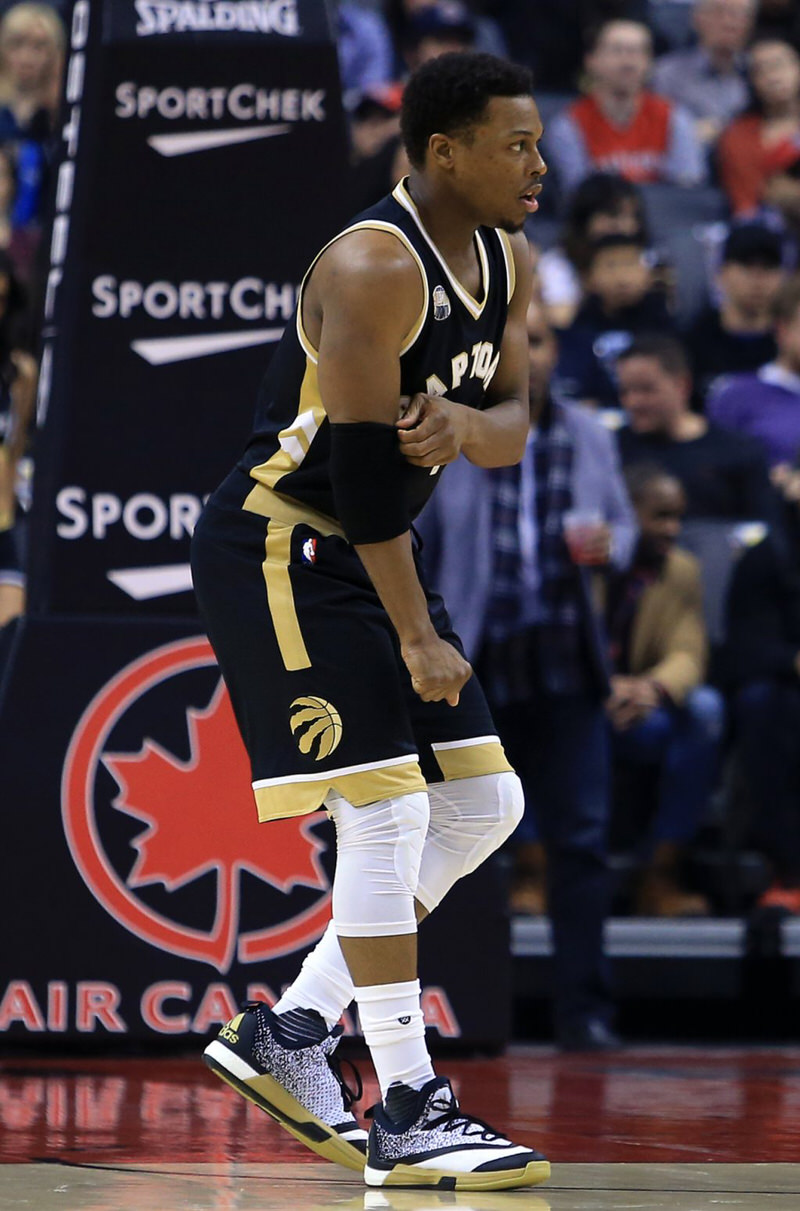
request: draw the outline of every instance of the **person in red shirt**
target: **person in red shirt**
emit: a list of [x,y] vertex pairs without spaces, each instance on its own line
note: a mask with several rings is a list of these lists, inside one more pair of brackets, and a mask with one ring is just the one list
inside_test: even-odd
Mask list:
[[754,98],[749,109],[726,128],[719,140],[718,157],[720,178],[736,215],[755,210],[763,200],[769,200],[769,181],[795,163],[800,153],[800,56],[793,46],[778,39],[765,39],[754,43],[749,56],[749,75]]
[[587,95],[573,103],[551,122],[547,144],[551,164],[556,168],[561,188],[568,192],[593,171],[614,172],[637,184],[664,182],[692,185],[704,182],[708,171],[690,114],[671,101],[648,90],[645,85],[652,65],[652,38],[647,26],[634,21],[614,20],[602,24],[590,38],[584,64],[590,84]]

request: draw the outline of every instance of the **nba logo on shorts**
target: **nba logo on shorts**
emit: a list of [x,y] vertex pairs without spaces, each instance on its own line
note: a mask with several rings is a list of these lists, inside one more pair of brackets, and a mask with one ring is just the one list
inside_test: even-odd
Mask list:
[[302,558],[305,563],[313,564],[316,562],[316,548],[317,542],[316,538],[309,538],[304,541],[302,548]]
[[447,319],[451,313],[451,303],[445,290],[441,285],[437,285],[433,292],[434,316],[434,320],[441,321]]

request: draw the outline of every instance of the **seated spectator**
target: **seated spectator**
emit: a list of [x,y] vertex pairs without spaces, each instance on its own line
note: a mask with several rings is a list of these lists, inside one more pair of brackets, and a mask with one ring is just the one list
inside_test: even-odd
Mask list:
[[769,481],[765,460],[757,442],[712,424],[707,418],[691,412],[692,379],[684,346],[670,337],[644,336],[635,340],[617,359],[617,373],[620,399],[627,423],[616,433],[624,467],[641,462],[655,463],[681,482],[687,498],[686,518],[771,522],[775,515],[775,497]]
[[778,356],[755,373],[736,376],[707,402],[707,414],[720,426],[755,439],[759,442],[771,467],[775,468],[795,462],[800,452],[800,275],[791,278],[779,290],[773,308]]
[[646,26],[635,22],[618,20],[605,23],[591,37],[585,63],[589,84],[588,95],[573,103],[552,121],[546,140],[546,153],[556,171],[561,189],[568,192],[593,171],[615,172],[636,183],[666,182],[691,185],[705,181],[707,173],[702,150],[696,138],[692,116],[671,101],[645,89],[652,61],[652,37]]
[[774,333],[773,304],[784,277],[782,265],[782,241],[778,234],[761,225],[747,224],[733,228],[725,243],[716,282],[720,300],[719,306],[709,308],[698,320],[687,336],[687,344],[691,359],[698,405],[702,408],[710,390],[719,388],[727,376],[756,370],[774,358],[777,351]]
[[344,0],[338,5],[337,24],[337,44],[342,88],[346,97],[350,94],[361,94],[369,89],[388,85],[394,79],[394,56],[391,37],[385,20],[379,12],[367,9],[357,3]]
[[16,226],[23,226],[39,218],[45,175],[54,150],[54,136],[59,107],[65,40],[63,25],[55,10],[47,4],[21,3],[9,9],[0,22],[0,142],[15,144],[18,172],[18,189],[13,219]]
[[662,917],[705,915],[710,909],[704,897],[685,891],[680,884],[680,862],[702,822],[716,779],[724,712],[721,694],[703,683],[707,657],[707,639],[703,620],[700,566],[693,556],[675,547],[687,501],[680,483],[657,466],[643,464],[630,468],[625,480],[639,520],[640,536],[631,569],[612,579],[608,593],[607,624],[612,660],[611,695],[606,705],[612,731],[612,751],[615,763],[654,767],[660,776],[657,803],[649,829],[648,856],[635,904],[640,913]]
[[[462,458],[446,469],[444,481],[417,523],[425,543],[423,557],[435,588],[447,593],[452,620],[469,659],[478,663],[506,750],[526,789],[526,815],[517,833],[512,907],[519,912],[551,914],[555,947],[554,982],[557,1038],[568,1049],[592,1050],[613,1044],[607,961],[603,952],[603,922],[609,902],[606,838],[608,810],[607,737],[603,701],[608,689],[604,634],[591,591],[592,574],[627,566],[637,534],[611,438],[589,411],[554,400],[549,387],[558,347],[542,307],[534,302],[528,310],[529,390],[532,416],[536,417],[522,463],[490,472]],[[570,511],[585,515],[580,532],[566,540]]]
[[18,463],[26,449],[34,412],[37,375],[36,364],[31,356],[17,347],[14,340],[14,318],[21,298],[7,254],[0,252],[0,627],[24,611],[25,581],[21,563],[22,536],[19,524],[15,489]]
[[569,398],[604,407],[618,407],[616,361],[621,351],[629,345],[636,334],[673,328],[663,293],[655,287],[653,271],[648,261],[643,235],[607,235],[595,242],[587,253],[584,280],[587,296],[570,327],[561,334],[557,377],[560,388]]
[[27,290],[31,287],[35,269],[36,255],[39,247],[41,235],[38,225],[16,226],[14,218],[18,181],[16,159],[10,146],[0,144],[0,249],[8,253],[15,279]]
[[757,0],[697,0],[692,12],[692,19],[698,40],[696,47],[672,52],[657,58],[652,77],[654,91],[684,106],[695,118],[695,132],[701,144],[708,145],[715,141],[723,128],[748,105],[749,95],[746,80],[744,52],[753,26]]
[[732,122],[721,135],[718,144],[718,158],[720,178],[735,216],[752,212],[765,200],[768,183],[771,177],[782,172],[797,160],[800,143],[800,53],[787,43],[775,40],[755,42],[749,53],[749,74],[754,97],[748,110]]
[[395,84],[382,88],[370,89],[359,99],[352,112],[349,129],[351,154],[351,165],[349,177],[349,213],[355,215],[373,205],[393,189],[398,180],[410,170],[400,136],[400,108],[402,100],[402,85]]
[[743,554],[734,571],[728,602],[728,641],[725,654],[727,679],[735,694],[733,709],[737,743],[753,811],[751,826],[752,838],[771,862],[773,881],[758,904],[800,913],[800,667],[800,475],[796,469],[783,486],[789,514],[779,537],[773,533]]
[[641,193],[636,186],[617,175],[598,173],[587,177],[575,191],[570,200],[560,245],[544,252],[539,259],[539,273],[543,298],[551,321],[556,328],[566,328],[573,320],[583,295],[581,278],[587,268],[587,257],[595,241],[603,236],[617,234],[647,238],[647,225]]
[[582,73],[585,48],[584,31],[606,21],[618,19],[640,21],[647,19],[648,0],[534,0],[522,3],[518,0],[493,0],[493,8],[504,29],[508,43],[513,49],[515,59],[532,68],[537,90],[555,92],[576,91]]
[[[446,3],[442,6],[442,0],[385,0],[382,4],[398,56],[395,70],[402,71],[405,66],[404,50],[409,30],[415,19],[427,10],[436,7],[451,7]],[[508,55],[508,48],[500,25],[492,18],[479,11],[482,6],[470,0],[461,0],[456,7],[466,12],[470,27],[472,49],[504,57]]]
[[468,7],[459,0],[435,0],[434,3],[420,5],[407,14],[402,30],[400,46],[405,67],[411,72],[426,62],[448,52],[474,50],[476,39],[476,23]]

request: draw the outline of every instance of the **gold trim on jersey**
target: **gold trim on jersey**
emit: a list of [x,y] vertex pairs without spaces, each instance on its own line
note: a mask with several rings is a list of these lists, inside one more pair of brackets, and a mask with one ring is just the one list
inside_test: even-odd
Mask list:
[[265,544],[265,558],[262,567],[266,588],[268,605],[282,659],[287,671],[294,671],[311,666],[299,624],[289,570],[291,555],[291,540],[294,527],[271,519],[268,523]]
[[253,787],[259,820],[264,821],[306,814],[318,810],[329,793],[336,792],[357,808],[395,796],[427,791],[416,754],[406,756],[319,773],[260,780],[253,783]]
[[352,225],[341,232],[326,244],[315,257],[304,276],[299,290],[296,315],[296,324],[298,339],[306,355],[315,365],[318,361],[318,351],[314,346],[303,327],[302,312],[305,287],[310,275],[323,253],[342,237],[355,231],[364,230],[384,231],[397,237],[414,258],[420,273],[423,287],[423,304],[417,320],[404,339],[400,352],[400,357],[408,352],[417,340],[427,317],[429,302],[429,289],[425,267],[416,249],[402,230],[393,224],[380,220],[366,220]]
[[443,775],[445,781],[450,781],[479,776],[513,771],[507,759],[501,742],[497,736],[485,736],[465,740],[432,744],[434,755]]
[[498,236],[499,236],[506,267],[508,283],[508,296],[507,300],[509,304],[513,297],[516,285],[516,267],[513,249],[509,236],[506,232],[500,229],[496,229]]
[[295,470],[301,465],[311,444],[326,416],[319,392],[316,363],[308,359],[301,386],[297,414],[292,423],[278,433],[278,448],[265,463],[250,468],[249,476],[273,490],[282,477]]
[[421,233],[439,261],[453,289],[475,320],[482,315],[489,297],[490,283],[490,270],[488,256],[480,232],[475,231],[475,241],[481,273],[483,295],[480,303],[454,275],[438,247],[425,228],[416,206],[407,190],[405,178],[397,184],[392,195],[413,217]]
[[292,526],[301,524],[309,526],[324,537],[337,536],[345,539],[344,530],[338,522],[324,514],[300,502],[292,500],[268,488],[263,483],[257,482],[242,505],[243,510]]

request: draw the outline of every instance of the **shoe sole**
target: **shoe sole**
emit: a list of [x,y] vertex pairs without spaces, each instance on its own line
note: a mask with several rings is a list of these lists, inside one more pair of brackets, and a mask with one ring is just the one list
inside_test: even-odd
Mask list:
[[258,1072],[222,1043],[214,1040],[204,1051],[203,1060],[215,1074],[281,1125],[300,1142],[325,1159],[342,1165],[356,1172],[363,1173],[366,1161],[365,1155],[321,1120],[314,1116],[271,1076]]
[[504,1171],[472,1172],[450,1172],[408,1165],[397,1165],[389,1170],[372,1168],[367,1164],[364,1170],[365,1183],[370,1187],[398,1186],[403,1187],[436,1189],[446,1191],[483,1191],[516,1188],[537,1185],[548,1180],[551,1174],[549,1161],[529,1162],[524,1168]]

